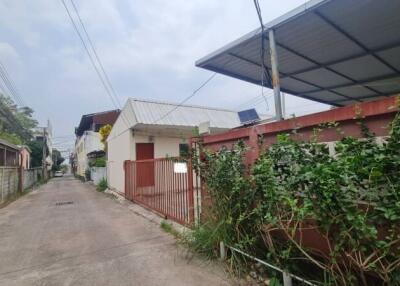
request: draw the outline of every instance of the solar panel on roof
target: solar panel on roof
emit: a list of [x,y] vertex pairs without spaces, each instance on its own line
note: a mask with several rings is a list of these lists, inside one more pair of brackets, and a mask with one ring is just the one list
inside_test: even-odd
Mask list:
[[257,112],[253,107],[252,109],[251,109],[240,111],[238,113],[239,118],[242,125],[246,124],[250,124],[256,122],[260,120],[260,118]]

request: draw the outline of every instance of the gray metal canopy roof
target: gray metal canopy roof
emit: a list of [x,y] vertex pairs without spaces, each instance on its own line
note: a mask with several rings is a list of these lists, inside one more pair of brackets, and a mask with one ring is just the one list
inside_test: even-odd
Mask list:
[[[273,28],[277,48],[281,90],[297,96],[332,105],[341,106],[379,98],[400,92],[400,0],[312,0],[303,5],[265,25],[264,35],[266,51],[265,65],[271,74],[271,66],[269,51],[268,31]],[[256,84],[261,85],[261,27],[196,62],[196,66]],[[270,82],[264,82],[264,86],[271,87]]]

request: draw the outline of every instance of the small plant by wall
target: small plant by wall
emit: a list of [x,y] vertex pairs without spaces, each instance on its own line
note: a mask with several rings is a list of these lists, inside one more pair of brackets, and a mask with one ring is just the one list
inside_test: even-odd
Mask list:
[[251,168],[243,165],[243,159],[247,151],[244,143],[238,143],[231,149],[224,148],[216,153],[204,152],[204,159],[197,167],[203,177],[209,198],[205,200],[206,210],[203,224],[198,227],[187,241],[196,250],[209,255],[217,254],[219,240],[269,260],[290,271],[303,271],[309,267],[321,270],[314,277],[326,285],[376,285],[381,284],[400,285],[400,117],[398,113],[390,127],[390,134],[384,142],[377,142],[360,117],[359,122],[364,139],[360,140],[349,137],[345,137],[335,145],[335,156],[330,155],[327,145],[318,143],[318,134],[321,128],[336,128],[340,133],[340,126],[329,124],[316,129],[314,139],[307,142],[294,141],[289,134],[279,134],[276,143],[263,152]]
[[86,169],[85,172],[85,178],[83,178],[87,181],[90,181],[91,179],[91,174],[90,169]]
[[98,184],[97,183],[96,190],[100,192],[104,192],[108,187],[107,180],[104,178],[102,178]]

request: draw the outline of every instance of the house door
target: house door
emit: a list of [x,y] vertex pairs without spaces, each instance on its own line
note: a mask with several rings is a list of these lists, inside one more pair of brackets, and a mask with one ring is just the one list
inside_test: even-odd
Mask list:
[[[151,159],[154,159],[154,143],[136,143],[136,151],[137,171],[137,187],[143,187],[154,186],[154,161]],[[148,160],[150,161],[143,161]]]

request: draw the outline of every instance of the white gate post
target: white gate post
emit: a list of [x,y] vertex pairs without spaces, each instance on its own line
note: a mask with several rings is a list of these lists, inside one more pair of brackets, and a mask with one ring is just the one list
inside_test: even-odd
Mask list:
[[226,256],[226,251],[225,246],[223,241],[220,241],[220,258],[221,260],[225,260]]
[[282,271],[283,277],[283,285],[286,286],[292,286],[292,278],[288,273],[284,271],[283,273]]

